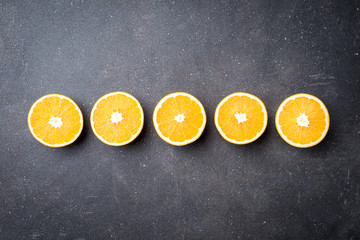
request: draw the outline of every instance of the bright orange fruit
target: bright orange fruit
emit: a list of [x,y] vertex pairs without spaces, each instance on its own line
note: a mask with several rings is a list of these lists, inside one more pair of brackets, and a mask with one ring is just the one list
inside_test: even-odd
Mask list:
[[166,142],[173,145],[180,146],[189,144],[197,140],[201,136],[206,124],[206,114],[203,106],[200,101],[190,94],[182,92],[176,92],[168,95],[161,99],[155,108],[153,116],[153,121],[155,129],[159,136]]
[[276,114],[275,121],[277,130],[283,140],[294,147],[305,148],[314,146],[323,140],[329,130],[330,120],[328,110],[322,101],[316,97],[309,94],[301,93],[289,97],[282,102],[279,107]]
[[79,136],[83,128],[83,117],[81,111],[75,102],[68,97],[58,94],[50,94],[42,97],[33,104],[28,115],[28,125],[31,133],[37,141],[45,145],[51,147],[62,147],[73,143]]
[[261,100],[252,94],[241,92],[236,92],[225,97],[218,105],[215,112],[215,124],[221,136],[226,140],[232,143],[241,145],[251,143],[260,137],[266,129],[268,118],[267,112],[265,106]]
[[125,92],[114,92],[105,95],[96,102],[91,112],[90,120],[92,129],[97,138],[106,144],[113,146],[120,146],[125,145],[131,142],[139,135],[142,130],[144,122],[144,117],[143,110],[138,100],[131,95]]

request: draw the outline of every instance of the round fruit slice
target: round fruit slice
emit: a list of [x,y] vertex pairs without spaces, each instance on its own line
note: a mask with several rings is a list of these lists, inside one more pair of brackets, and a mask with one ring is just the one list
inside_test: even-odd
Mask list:
[[51,147],[62,147],[73,143],[79,136],[83,128],[83,117],[80,109],[74,101],[68,97],[58,94],[50,94],[42,97],[33,104],[28,115],[28,125],[31,133],[37,141],[45,145]]
[[322,101],[316,97],[309,94],[301,93],[289,97],[282,102],[279,107],[276,114],[275,121],[277,130],[283,140],[294,147],[305,148],[314,146],[323,140],[328,131],[330,122],[328,110]]
[[142,130],[144,122],[144,117],[143,110],[138,100],[131,95],[125,92],[115,92],[104,95],[96,102],[91,112],[90,120],[92,129],[97,138],[106,144],[113,146],[122,146],[131,142],[139,135]]
[[264,104],[259,98],[251,94],[242,92],[236,92],[225,97],[218,105],[215,112],[215,123],[216,127],[223,138],[231,143],[241,145],[251,143],[260,137],[266,129],[268,118],[267,112]]
[[166,142],[173,145],[180,146],[189,144],[197,140],[201,136],[206,124],[206,114],[203,106],[200,101],[190,94],[182,92],[177,92],[169,94],[160,100],[155,108],[153,116],[153,121],[155,129],[159,136]]

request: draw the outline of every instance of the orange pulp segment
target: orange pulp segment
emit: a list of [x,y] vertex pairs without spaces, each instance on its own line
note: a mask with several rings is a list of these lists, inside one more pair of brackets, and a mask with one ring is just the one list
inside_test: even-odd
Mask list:
[[285,141],[292,146],[302,148],[312,147],[321,142],[328,132],[330,121],[328,110],[322,101],[316,97],[309,94],[302,93],[291,96],[282,102],[277,111],[275,119],[276,127],[278,132],[283,139]]
[[241,92],[236,92],[225,97],[218,105],[215,112],[215,124],[221,136],[226,140],[232,143],[241,145],[251,143],[260,137],[266,129],[268,118],[267,112],[265,106],[261,100],[252,94]]
[[28,115],[28,125],[31,133],[37,141],[45,145],[51,147],[62,147],[73,143],[79,136],[83,127],[83,117],[81,111],[75,102],[68,97],[58,94],[50,94],[42,97],[33,104]]
[[106,144],[113,146],[120,146],[125,145],[131,142],[139,135],[142,130],[144,122],[144,117],[143,110],[138,100],[131,95],[125,92],[112,92],[101,97],[95,104],[91,112],[90,120],[92,129],[97,138]]
[[160,100],[155,108],[153,116],[153,121],[155,129],[159,136],[166,142],[173,145],[180,146],[189,144],[197,140],[201,136],[206,124],[206,114],[203,106],[200,101],[190,94],[182,92],[177,92],[169,94]]

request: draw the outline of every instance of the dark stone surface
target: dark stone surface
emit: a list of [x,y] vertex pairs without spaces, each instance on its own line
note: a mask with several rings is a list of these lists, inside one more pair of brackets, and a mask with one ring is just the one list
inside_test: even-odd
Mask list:
[[[360,3],[355,1],[273,1],[259,0],[237,1],[86,1],[28,1],[0,0],[0,134],[0,239],[269,239],[360,239],[360,209],[360,86],[359,77]],[[51,149],[40,144],[30,135],[26,120],[30,107],[35,100],[48,93],[60,93],[73,98],[79,105],[85,117],[85,125],[81,137],[71,146],[59,149]],[[275,111],[283,99],[298,92],[314,94],[324,101],[330,113],[331,123],[328,135],[322,143],[312,149],[296,149],[285,143],[277,134],[274,124]],[[127,91],[138,98],[144,108],[145,124],[143,132],[135,142],[125,147],[110,147],[97,140],[90,129],[89,116],[92,106],[100,96],[115,90]],[[185,147],[172,147],[158,137],[152,125],[152,112],[157,102],[165,95],[175,91],[185,91],[195,95],[203,104],[209,117],[206,129],[199,141]],[[269,123],[265,134],[254,143],[244,146],[232,145],[221,138],[212,121],[217,103],[225,96],[236,91],[245,91],[256,95],[264,101],[269,113]]]

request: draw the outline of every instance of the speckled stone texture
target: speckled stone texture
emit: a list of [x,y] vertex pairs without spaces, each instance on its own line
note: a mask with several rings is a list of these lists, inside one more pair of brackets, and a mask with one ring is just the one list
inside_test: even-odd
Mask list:
[[[259,0],[237,1],[182,1],[48,0],[40,1],[0,0],[0,240],[29,239],[303,239],[360,239],[360,223],[360,60],[360,5],[359,1],[305,1]],[[84,130],[79,139],[69,147],[53,149],[40,145],[31,135],[27,126],[27,114],[34,100],[48,93],[60,93],[73,98],[82,110],[85,118]],[[277,134],[274,123],[275,111],[284,98],[299,92],[309,93],[321,98],[328,108],[331,120],[330,129],[324,141],[312,149],[297,149],[286,144]],[[96,100],[104,94],[119,90],[129,92],[141,102],[145,115],[145,127],[136,141],[125,147],[110,147],[99,141],[92,133],[89,121],[90,111]],[[162,141],[157,135],[152,125],[152,113],[156,104],[164,95],[176,91],[190,92],[203,103],[209,119],[204,133],[198,141],[186,147],[174,147]],[[245,146],[237,146],[227,142],[218,134],[213,121],[215,108],[222,98],[235,91],[249,92],[263,100],[269,113],[269,122],[265,134],[255,142]]]

